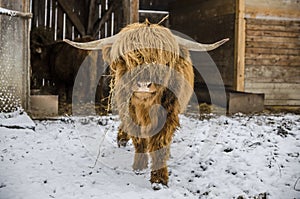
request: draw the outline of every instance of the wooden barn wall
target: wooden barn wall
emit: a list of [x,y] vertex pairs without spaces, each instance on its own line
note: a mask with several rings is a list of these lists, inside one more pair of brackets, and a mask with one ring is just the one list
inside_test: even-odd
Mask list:
[[[61,40],[65,38],[72,39],[82,37],[87,35],[92,36],[96,39],[110,36],[117,33],[123,25],[123,20],[122,1],[104,0],[32,0],[32,11],[34,15],[32,22],[32,27],[46,27],[53,31],[53,40]],[[94,2],[95,7],[90,7],[90,2]]]
[[273,0],[272,2],[264,0],[247,0],[245,4],[246,32],[245,65],[245,91],[250,92],[265,93],[265,105],[287,105],[300,106],[300,17],[300,1],[295,1]]
[[162,0],[164,1],[160,0],[139,0],[140,8],[140,9],[145,10],[149,10],[164,11],[168,10],[169,6],[170,1],[171,2],[174,2],[174,0]]
[[[210,51],[209,54],[212,58],[219,69],[225,85],[230,88],[233,88],[234,84],[234,45],[235,23],[235,0],[229,0],[225,1],[219,0],[212,0],[208,1],[202,0],[193,0],[179,1],[170,4],[170,25],[171,29],[181,32],[201,43],[212,43],[225,38],[230,38],[230,41],[225,44],[221,47],[213,51]],[[195,87],[204,83],[201,77],[200,78],[198,73],[195,79]],[[210,63],[200,63],[197,65],[203,65],[209,69]]]

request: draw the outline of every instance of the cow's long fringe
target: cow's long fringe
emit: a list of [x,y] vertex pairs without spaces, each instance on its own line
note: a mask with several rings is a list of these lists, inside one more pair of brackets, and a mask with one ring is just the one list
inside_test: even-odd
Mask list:
[[[155,24],[149,24],[149,22],[144,23],[135,23],[127,26],[121,30],[119,38],[115,42],[110,51],[109,54],[105,53],[104,59],[109,59],[110,64],[120,58],[122,58],[128,67],[139,65],[143,63],[150,63],[154,62],[162,64],[165,64],[169,62],[174,62],[179,56],[179,46],[176,40],[172,34],[170,30],[162,26]],[[139,55],[139,57],[136,56]]]

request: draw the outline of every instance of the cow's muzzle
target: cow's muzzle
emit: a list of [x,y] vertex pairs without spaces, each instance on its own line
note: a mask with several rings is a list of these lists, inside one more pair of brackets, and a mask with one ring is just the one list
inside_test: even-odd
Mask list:
[[156,94],[156,86],[151,82],[137,82],[133,87],[132,92],[133,90],[133,95],[139,99],[144,100],[145,100],[152,97]]

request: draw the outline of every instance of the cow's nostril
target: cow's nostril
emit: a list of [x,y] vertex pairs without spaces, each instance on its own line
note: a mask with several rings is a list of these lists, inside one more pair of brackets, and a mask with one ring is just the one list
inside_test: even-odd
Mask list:
[[137,82],[137,86],[140,87],[142,87],[142,83],[141,82]]

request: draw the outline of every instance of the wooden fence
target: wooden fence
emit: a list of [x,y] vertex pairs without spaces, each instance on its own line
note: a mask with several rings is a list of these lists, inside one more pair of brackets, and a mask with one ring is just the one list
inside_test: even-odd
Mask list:
[[61,40],[65,38],[74,40],[75,38],[87,36],[91,36],[96,39],[107,37],[113,35],[119,31],[123,25],[121,1],[115,0],[70,0],[32,0],[32,13],[33,11],[32,27],[46,27],[52,30],[53,34],[53,40]]

